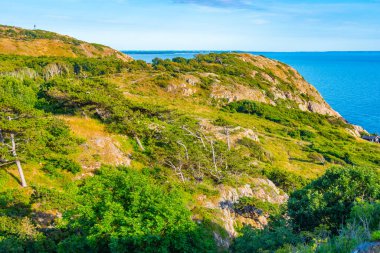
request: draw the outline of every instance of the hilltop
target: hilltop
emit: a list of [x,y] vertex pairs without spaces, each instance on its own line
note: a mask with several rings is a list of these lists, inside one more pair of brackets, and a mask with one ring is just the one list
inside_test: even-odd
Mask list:
[[98,44],[84,42],[68,36],[42,30],[30,30],[17,27],[0,25],[0,54],[38,56],[51,56],[74,57],[91,57],[95,58],[102,57],[116,57],[124,61],[128,61],[132,59],[125,54],[106,46]]
[[[364,130],[345,121],[297,71],[286,64],[261,56],[233,53],[198,55],[193,59],[175,58],[171,60],[155,59],[152,64],[121,57],[121,53],[104,46],[99,50],[92,44],[49,32],[3,27],[1,38],[7,43],[8,50],[1,43],[0,69],[0,222],[10,226],[0,228],[0,251],[61,252],[143,252],[224,252],[230,250],[237,252],[273,251],[280,248],[289,253],[296,247],[318,247],[312,242],[330,242],[326,235],[337,236],[342,224],[349,227],[356,214],[376,212],[379,189],[380,146],[360,139]],[[98,52],[89,54],[76,49],[91,46]],[[368,231],[363,236],[346,247],[352,247],[368,238]],[[20,187],[20,170],[24,174],[28,187]],[[34,53],[43,41],[45,54]],[[58,55],[58,45],[65,45]]]

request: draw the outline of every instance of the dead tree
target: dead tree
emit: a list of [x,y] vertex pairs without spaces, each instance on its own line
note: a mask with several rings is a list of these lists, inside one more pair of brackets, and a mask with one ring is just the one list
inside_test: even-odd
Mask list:
[[193,166],[192,169],[192,173],[195,180],[199,182],[203,181],[204,173],[203,173],[201,168],[202,168],[201,164],[198,160],[197,167],[197,171],[196,171]]
[[[214,140],[210,137],[206,136],[202,131],[197,131],[195,132],[189,129],[185,126],[182,126],[182,129],[187,132],[189,136],[191,136],[195,138],[200,142],[204,149],[206,151],[211,153],[212,167],[209,171],[212,176],[217,180],[220,181],[223,177],[221,172],[219,168],[218,167],[218,163],[219,157],[218,159],[217,154],[214,145]],[[203,179],[203,174],[201,171],[201,166],[199,162],[198,167],[198,173],[195,173],[195,169],[192,167],[191,169],[193,173],[193,175],[198,174],[202,176],[200,176],[195,178]],[[228,147],[229,151],[231,146],[230,141],[229,128],[227,127],[226,126],[225,131],[227,138]],[[186,146],[181,142],[177,141],[177,144],[181,145],[185,150],[185,153],[188,161],[188,151]],[[228,168],[227,162],[226,164],[226,168]],[[176,167],[176,168],[178,172],[178,167]]]
[[186,160],[189,161],[189,157],[188,150],[185,144],[184,145],[181,141],[177,141],[178,144],[184,148],[186,157]]
[[11,150],[12,154],[15,159],[16,166],[17,166],[20,177],[21,182],[22,186],[23,187],[27,187],[27,184],[24,175],[20,160],[19,159],[17,155],[16,149],[16,145],[15,138],[13,133],[10,134],[11,142]]
[[[20,177],[20,179],[22,187],[27,187],[27,184],[25,178],[20,160],[17,154],[16,148],[16,144],[15,135],[12,131],[10,134],[10,145],[5,142],[5,138],[1,130],[0,131],[0,143],[10,149],[10,153],[11,153],[14,159],[14,161],[3,160],[1,161],[3,164],[4,165],[10,164],[14,162],[16,164]],[[13,119],[10,117],[8,117],[8,120],[10,121]]]
[[228,127],[224,127],[226,137],[227,141],[228,152],[229,151],[231,150],[230,136],[229,133],[229,129]]
[[135,139],[138,145],[141,150],[141,151],[145,151],[145,149],[140,140],[139,138],[135,133]]
[[171,167],[180,178],[182,182],[185,182],[185,178],[182,171],[182,167],[183,165],[181,161],[178,166],[176,166],[170,161],[168,161],[164,163],[168,164],[167,165]]
[[206,150],[206,146],[203,137],[202,139],[202,134],[204,137],[203,133],[197,133],[199,132],[195,133],[193,132],[184,126],[182,126],[182,129],[186,131],[186,133],[187,131],[189,135],[194,137],[200,141],[204,149],[205,148]]
[[212,153],[212,159],[215,171],[217,171],[216,156],[213,143],[213,140],[210,140],[211,149]]

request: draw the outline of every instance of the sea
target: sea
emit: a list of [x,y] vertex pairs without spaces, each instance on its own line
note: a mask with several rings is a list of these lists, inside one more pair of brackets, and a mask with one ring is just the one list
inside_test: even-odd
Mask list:
[[[364,52],[359,52],[247,52],[258,55],[261,55],[284,62],[299,71],[309,83],[316,87],[326,101],[350,123],[361,126],[371,133],[375,133],[380,134],[380,52]],[[135,59],[150,62],[155,58],[170,59],[177,57],[192,58],[198,54],[206,54],[212,52],[227,52],[225,51],[122,51]]]

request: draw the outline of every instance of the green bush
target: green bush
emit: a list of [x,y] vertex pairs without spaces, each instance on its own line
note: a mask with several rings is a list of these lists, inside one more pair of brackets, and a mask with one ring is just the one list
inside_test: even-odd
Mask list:
[[29,215],[31,212],[30,197],[26,194],[24,192],[13,189],[7,189],[9,190],[2,191],[0,194],[0,215],[4,215],[14,217],[23,217]]
[[316,135],[312,132],[308,130],[302,129],[295,129],[297,130],[293,130],[289,132],[288,131],[288,135],[292,137],[293,138],[301,139],[307,141],[311,141]]
[[380,241],[380,230],[376,230],[378,231],[373,231],[371,234],[371,240],[374,241]]
[[268,169],[263,171],[263,174],[269,179],[278,187],[284,191],[288,193],[290,193],[306,185],[308,182],[306,179],[300,176],[294,174],[288,171],[283,170],[276,168],[272,168],[274,169]]
[[240,140],[239,139],[239,144],[244,146],[248,148],[251,151],[250,156],[264,162],[272,161],[272,155],[261,146],[258,142],[248,138],[244,137]]
[[80,165],[76,162],[67,158],[63,157],[62,158],[52,159],[47,162],[42,169],[46,172],[54,176],[55,176],[59,175],[57,170],[65,170],[74,174],[78,173],[82,170]]
[[373,201],[380,198],[380,180],[379,173],[373,169],[354,167],[350,167],[344,168],[336,167],[327,170],[325,174],[305,187],[292,193],[288,202],[288,211],[291,218],[297,231],[307,230],[310,231],[322,224],[330,227],[331,231],[336,233],[342,225],[346,223],[357,198],[367,201]]
[[[275,106],[253,101],[247,100],[243,100],[241,101],[233,102],[224,107],[223,110],[231,112],[236,112],[248,114],[255,115],[280,124],[294,128],[295,127],[302,127],[309,126],[313,128],[329,125],[343,126],[348,127],[346,123],[341,120],[331,120],[331,117],[314,113],[302,111],[296,107],[289,109],[286,105],[279,104]],[[294,137],[298,137],[306,140],[310,140],[314,138],[315,134],[308,130],[302,129],[300,130],[294,130],[290,131],[290,136]],[[346,139],[346,136],[341,136],[341,138]],[[336,135],[341,133],[335,133]]]
[[124,168],[115,169],[102,167],[94,177],[85,180],[78,194],[80,206],[64,214],[67,232],[71,235],[59,244],[60,252],[74,252],[84,249],[90,249],[90,251],[113,252],[215,252],[216,248],[212,235],[190,219],[191,213],[185,206],[186,195],[174,187],[169,191],[165,186],[161,186],[144,174]]
[[356,223],[371,230],[376,230],[380,229],[380,202],[379,200],[375,202],[366,202],[360,199],[357,199],[356,202],[351,210],[350,217],[350,223]]
[[235,204],[234,204],[233,208],[238,211],[243,211],[247,207],[253,207],[257,209],[261,210],[265,213],[274,215],[275,214],[279,214],[280,210],[280,206],[267,201],[263,201],[254,197],[243,197],[239,199],[239,201]]
[[30,203],[38,205],[39,208],[43,210],[58,210],[62,211],[74,208],[76,207],[76,189],[74,189],[67,187],[64,191],[53,188],[49,188],[41,186],[33,186],[33,192],[31,196]]
[[341,229],[338,236],[333,236],[327,239],[328,240],[319,244],[316,248],[316,253],[341,253],[352,252],[359,245],[364,242],[368,240],[366,233],[362,227],[354,226],[349,225]]
[[266,253],[273,252],[283,246],[287,244],[295,245],[301,242],[301,238],[296,234],[294,234],[291,228],[284,219],[279,219],[275,222],[272,222],[267,226],[263,229],[255,229],[249,226],[244,227],[241,231],[242,235],[236,238],[233,243],[231,247],[232,252],[241,253],[253,253],[251,252]]

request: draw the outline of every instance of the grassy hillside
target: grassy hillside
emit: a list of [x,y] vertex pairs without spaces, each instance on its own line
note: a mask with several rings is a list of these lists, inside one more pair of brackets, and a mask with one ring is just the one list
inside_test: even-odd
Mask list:
[[122,60],[127,61],[131,60],[131,58],[113,49],[103,45],[81,41],[71,37],[43,30],[29,30],[16,27],[0,25],[0,54],[2,54],[36,56],[52,56],[75,57],[92,57],[96,58],[101,57],[116,57]]
[[[338,236],[336,219],[349,227],[356,214],[350,214],[351,210],[361,213],[377,210],[380,158],[380,146],[359,139],[361,128],[350,125],[324,101],[317,91],[289,66],[264,57],[244,54],[218,54],[200,55],[192,59],[154,60],[152,65],[141,61],[125,61],[115,57],[84,57],[80,54],[60,56],[10,55],[10,50],[0,56],[0,166],[0,224],[12,224],[0,227],[0,251],[57,252],[144,252],[224,252],[229,248],[238,252],[272,252],[279,248],[290,251],[307,241],[312,249],[320,240],[329,241],[328,237],[320,237],[318,233]],[[33,36],[22,31],[2,33],[14,45],[42,39],[73,45],[75,40],[67,37],[38,31]],[[28,187],[21,188],[16,161],[21,163]],[[357,182],[356,191],[349,190],[353,182]],[[308,218],[322,222],[304,223]],[[258,248],[251,241],[263,242]],[[11,151],[14,140],[17,154]],[[269,245],[274,238],[284,239]],[[370,237],[362,236],[355,243]],[[286,213],[291,219],[282,219]]]

